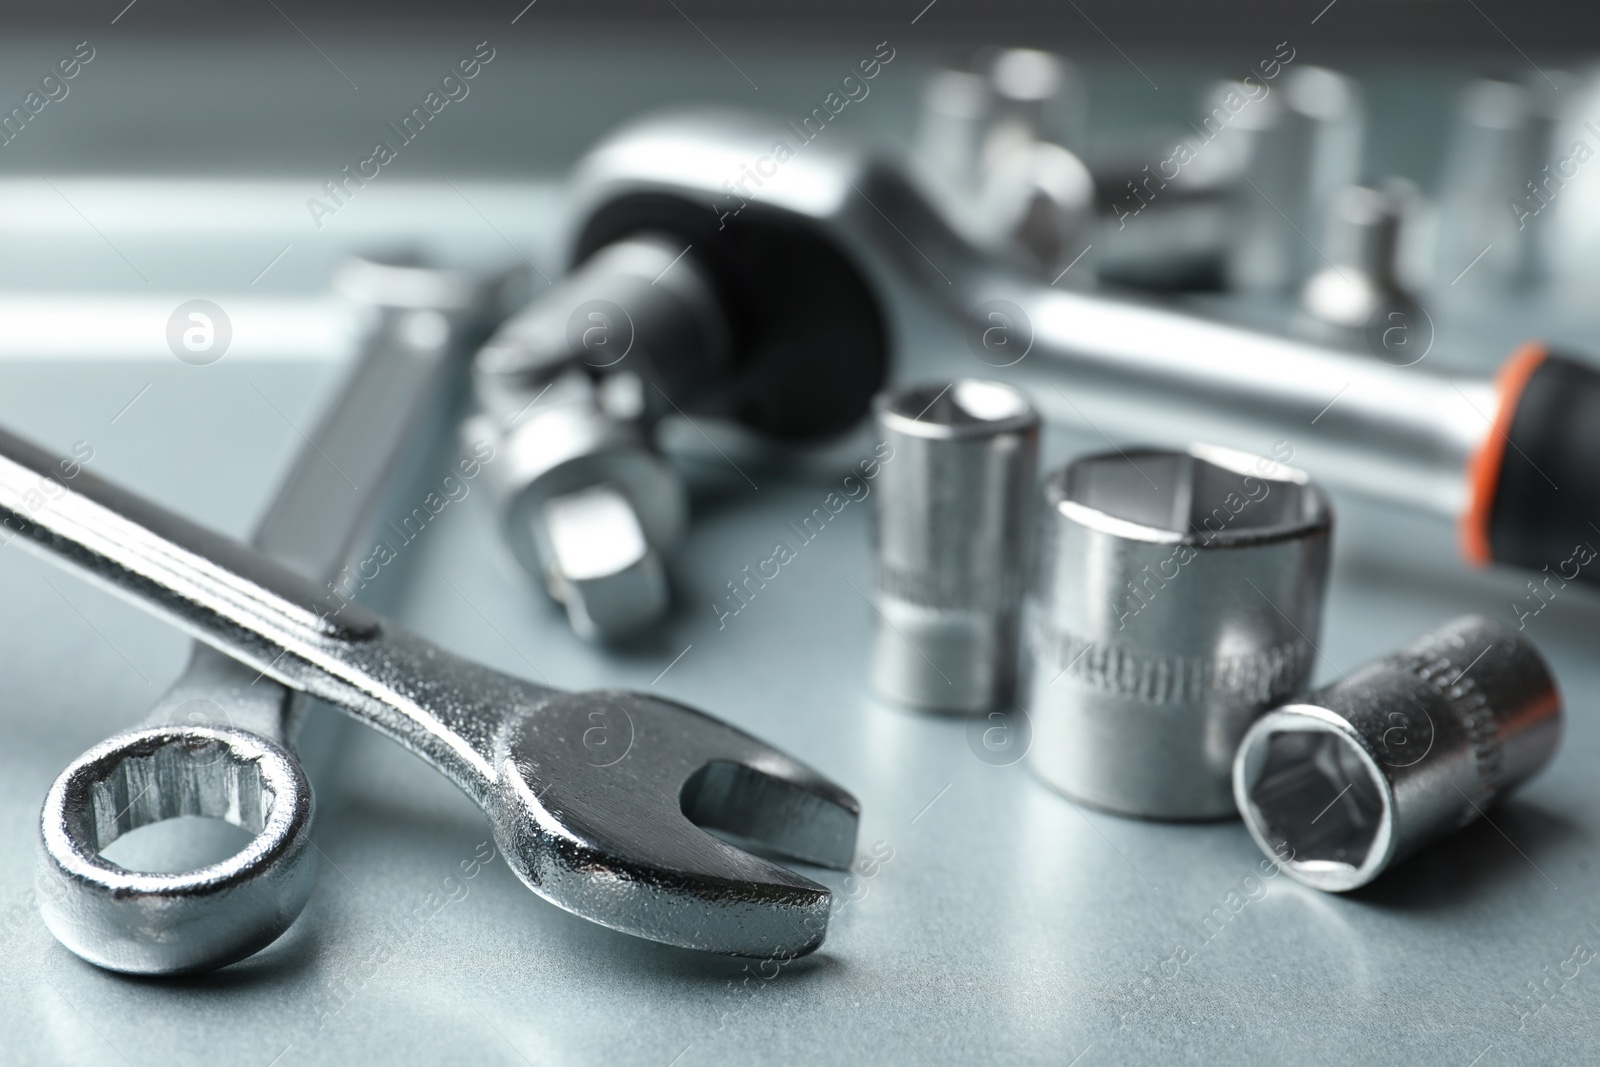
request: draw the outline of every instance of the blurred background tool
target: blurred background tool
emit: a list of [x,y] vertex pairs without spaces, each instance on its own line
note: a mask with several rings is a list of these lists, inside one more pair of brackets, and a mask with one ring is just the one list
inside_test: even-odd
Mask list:
[[1240,230],[1233,240],[1227,267],[1229,282],[1240,289],[1292,290],[1305,275],[1323,264],[1308,236],[1321,232],[1336,192],[1361,178],[1365,115],[1358,88],[1349,78],[1323,67],[1295,66],[1282,75],[1277,94],[1267,98],[1269,116],[1229,129],[1247,134],[1248,144],[1239,159],[1240,170],[1232,188],[1240,204]]
[[1327,264],[1315,270],[1301,291],[1301,306],[1311,320],[1311,333],[1330,343],[1357,350],[1367,350],[1393,364],[1404,366],[1422,360],[1433,333],[1427,315],[1401,279],[1401,241],[1415,197],[1415,190],[1407,181],[1393,179],[1378,186],[1350,185],[1337,191],[1329,204],[1322,234]]
[[1530,83],[1481,78],[1462,89],[1443,168],[1439,197],[1438,270],[1449,278],[1479,255],[1483,258],[1461,280],[1474,293],[1524,289],[1540,271],[1541,236],[1552,223],[1542,210],[1557,183],[1547,184],[1549,164],[1554,164],[1560,83],[1572,88],[1572,79],[1556,70],[1553,83],[1536,76]]
[[[1155,304],[1050,285],[1033,270],[1016,268],[963,238],[893,163],[837,140],[815,148],[770,179],[754,196],[735,233],[720,240],[774,267],[777,261],[755,235],[799,235],[834,252],[839,284],[879,299],[907,284],[964,325],[972,352],[1036,396],[1044,415],[1070,422],[1090,411],[1097,431],[1176,445],[1199,439],[1259,455],[1286,441],[1296,464],[1331,485],[1456,521],[1462,554],[1476,565],[1498,560],[1536,570],[1567,558],[1592,532],[1587,515],[1600,509],[1600,469],[1589,461],[1600,425],[1600,374],[1586,363],[1525,345],[1494,382],[1397,366],[1268,330],[1244,328]],[[764,151],[766,125],[757,117],[691,112],[640,120],[600,142],[573,173],[571,232],[583,235],[678,230],[678,238],[717,248],[719,239],[705,228],[685,225],[695,206],[716,194],[711,179],[733,161]],[[1386,336],[1383,350],[1405,352],[1405,363],[1419,363],[1434,347],[1425,313],[1400,342]],[[998,311],[1013,341],[1002,361],[986,348]],[[967,362],[944,349],[926,353],[920,367],[940,370]]]
[[732,343],[709,281],[675,249],[644,235],[611,247],[506,323],[479,353],[474,364],[475,393],[483,411],[462,427],[466,438],[486,437],[496,442],[502,459],[490,474],[503,514],[503,532],[518,562],[564,607],[575,630],[586,638],[622,638],[658,620],[671,602],[663,558],[677,545],[687,519],[687,500],[677,471],[653,448],[652,427],[672,394],[683,395],[700,377],[725,371]]
[[1077,69],[1062,57],[1036,49],[988,49],[978,52],[969,69],[945,68],[927,79],[911,170],[942,210],[947,221],[975,245],[1053,277],[1077,266],[1074,284],[1087,284],[1094,279],[1093,262],[1082,263],[1094,240],[1094,177],[1068,146],[1081,145],[1086,135],[1088,95]]
[[687,520],[687,502],[678,471],[654,448],[657,425],[669,416],[732,420],[767,441],[804,444],[835,439],[862,418],[887,369],[887,340],[879,311],[830,247],[807,234],[766,235],[758,242],[714,213],[676,212],[677,229],[639,229],[624,220],[616,231],[590,230],[591,247],[557,288],[541,294],[493,336],[474,362],[474,381],[482,413],[464,425],[464,436],[494,439],[506,456],[490,475],[502,508],[504,533],[519,563],[564,605],[576,633],[604,641],[631,636],[659,621],[671,603],[666,564]]

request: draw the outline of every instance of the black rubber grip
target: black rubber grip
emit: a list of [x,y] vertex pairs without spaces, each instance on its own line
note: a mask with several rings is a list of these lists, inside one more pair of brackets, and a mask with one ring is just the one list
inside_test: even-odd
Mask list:
[[1600,368],[1552,353],[1535,368],[1520,393],[1508,433],[1488,521],[1489,547],[1494,560],[1538,571],[1546,569],[1562,578],[1600,582],[1600,409]]

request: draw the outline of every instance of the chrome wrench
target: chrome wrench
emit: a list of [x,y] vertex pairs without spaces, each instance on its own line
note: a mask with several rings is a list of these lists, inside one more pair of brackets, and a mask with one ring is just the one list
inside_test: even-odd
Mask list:
[[[501,673],[444,650],[258,553],[84,471],[42,507],[30,507],[33,491],[60,459],[0,431],[0,523],[27,543],[150,608],[230,657],[291,689],[324,699],[411,749],[452,780],[490,816],[498,846],[520,878],[541,897],[594,922],[663,943],[735,955],[789,959],[815,950],[824,940],[832,896],[827,888],[704,831],[711,828],[803,861],[844,869],[853,855],[860,805],[841,787],[745,733],[680,704],[619,690],[564,693]],[[142,810],[185,810],[230,819],[259,833],[242,858],[292,848],[297,803],[293,765],[280,744],[216,729],[198,743],[153,744],[146,758],[152,798]],[[43,816],[45,919],[58,937],[91,940],[123,928],[112,897],[76,892],[92,877],[126,879],[130,889],[144,884],[99,858],[100,836],[128,792],[114,769],[90,759],[51,788]],[[225,863],[203,871],[219,898],[238,899],[236,868]],[[256,810],[241,801],[251,795],[267,801]]]
[[[203,645],[197,645],[183,674],[155,704],[142,727],[120,733],[90,749],[60,775],[47,803],[45,818],[74,832],[45,835],[41,863],[47,923],[63,944],[88,961],[122,972],[165,974],[210,969],[241,959],[276,939],[299,915],[314,884],[315,864],[310,839],[314,807],[311,788],[293,752],[305,708],[300,695]],[[334,287],[375,313],[354,370],[292,466],[253,539],[256,547],[312,581],[333,583],[355,556],[385,502],[443,435],[452,368],[487,330],[494,281],[421,266],[409,260],[354,259],[340,270]],[[218,781],[193,789],[170,789],[178,759],[190,778],[230,774],[225,749],[256,758],[260,773],[228,782],[228,820],[259,832],[248,848],[223,862],[186,872],[149,873],[124,870],[97,855],[99,849],[133,828],[181,814],[214,814],[202,798]]]

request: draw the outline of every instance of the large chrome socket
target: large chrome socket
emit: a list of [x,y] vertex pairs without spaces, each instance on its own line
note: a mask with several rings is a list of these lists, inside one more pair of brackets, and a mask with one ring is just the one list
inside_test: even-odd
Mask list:
[[1273,459],[1196,445],[1186,452],[1139,450],[1091,455],[1061,468],[1046,478],[1037,534],[1037,559],[1024,610],[1030,666],[1026,705],[1033,733],[1029,763],[1044,780],[1075,799],[1117,813],[1161,819],[1212,819],[1234,814],[1230,775],[1236,744],[1259,714],[1304,690],[1313,665],[1328,567],[1332,517],[1326,499],[1302,472]]
[[1240,745],[1233,773],[1237,806],[1253,838],[1281,869],[1302,883],[1327,891],[1347,891],[1367,884],[1391,865],[1480,817],[1496,798],[1542,770],[1558,748],[1562,727],[1562,704],[1550,671],[1536,650],[1511,630],[1480,616],[1458,618],[1299,702],[1274,710],[1255,723]]
[[894,450],[879,479],[873,529],[875,604],[881,616],[871,677],[876,693],[892,701],[940,711],[975,712],[1006,706],[1014,692],[1022,579],[1027,559],[1028,514],[1037,466],[1039,418],[1023,394],[995,382],[969,379],[916,387],[879,398],[876,407],[877,428]]

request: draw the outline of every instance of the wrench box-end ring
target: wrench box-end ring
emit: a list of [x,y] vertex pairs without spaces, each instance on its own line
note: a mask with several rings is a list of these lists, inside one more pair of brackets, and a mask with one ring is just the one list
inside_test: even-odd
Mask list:
[[[82,958],[107,969],[134,974],[170,974],[211,969],[247,957],[282,935],[302,910],[314,885],[315,855],[310,836],[314,805],[310,783],[296,761],[279,744],[248,731],[199,725],[169,725],[126,731],[90,749],[60,774],[43,804],[38,888],[42,917],[55,937]],[[145,873],[126,869],[99,855],[118,836],[142,826],[185,814],[222,819],[255,834],[249,844],[229,858],[198,869],[174,873]]]
[[1304,473],[1277,460],[1194,444],[1186,451],[1127,449],[1083,457],[1046,477],[1025,615],[1030,672],[1026,695],[1032,733],[1029,763],[1038,776],[1067,795],[1105,810],[1152,819],[1191,820],[1231,817],[1235,811],[1229,777],[1236,745],[1254,719],[1304,690],[1313,667],[1328,569],[1333,514],[1324,496]]
[[1466,616],[1452,621],[1398,651],[1351,672],[1339,682],[1259,719],[1242,740],[1233,769],[1236,804],[1254,840],[1288,875],[1313,888],[1340,893],[1366,885],[1394,863],[1477,819],[1497,798],[1540,771],[1556,753],[1562,730],[1562,703],[1549,669],[1532,645],[1507,628],[1480,616]]

